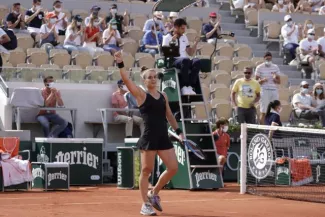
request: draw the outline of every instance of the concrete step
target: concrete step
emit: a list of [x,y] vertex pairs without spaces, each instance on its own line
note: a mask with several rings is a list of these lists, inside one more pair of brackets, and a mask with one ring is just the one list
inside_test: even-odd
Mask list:
[[295,72],[294,70],[290,71],[286,70],[280,70],[280,72],[288,76],[289,79],[301,79],[301,72],[297,70]]
[[236,23],[236,18],[230,15],[228,16],[222,16],[221,24],[222,22],[222,24],[227,23]]
[[282,71],[296,71],[297,69],[297,67],[296,66],[284,65],[281,64],[279,65],[278,66],[281,72]]
[[[253,53],[255,57],[264,57],[265,53],[267,50],[261,51],[257,51],[253,50]],[[275,58],[282,58],[279,56],[279,52],[277,51],[269,51],[272,53],[272,57]],[[282,59],[282,63],[283,65],[283,61]]]
[[250,37],[250,32],[246,30],[239,30],[235,29],[229,30],[231,29],[227,30],[225,28],[226,31],[230,31],[235,33],[235,37],[239,36]]
[[272,61],[273,63],[279,65],[277,66],[283,65],[283,58],[279,57],[281,58],[272,57]]
[[266,45],[264,44],[251,44],[249,45],[253,51],[265,51],[266,49]]
[[294,78],[289,78],[289,85],[300,85],[301,81],[304,80],[308,82],[309,84],[309,86],[313,86],[315,84],[315,80],[310,79]]
[[247,36],[236,36],[236,38],[238,42],[238,43],[251,45],[252,44],[263,44],[263,41],[259,38]]
[[221,25],[222,29],[223,29],[227,31],[240,30],[246,30],[245,25],[246,24],[234,23],[224,23],[222,20]]

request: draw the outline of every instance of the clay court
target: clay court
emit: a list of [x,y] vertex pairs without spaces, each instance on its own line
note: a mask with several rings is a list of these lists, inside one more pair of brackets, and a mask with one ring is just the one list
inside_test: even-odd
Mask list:
[[[43,192],[39,191],[17,192],[6,192],[0,194],[0,204],[1,216],[43,217],[48,216],[83,217],[118,217],[141,216],[139,213],[141,204],[138,190],[119,190],[114,186],[103,186],[99,187],[72,187],[69,192]],[[218,191],[198,191],[176,190],[163,190],[161,193],[162,205],[165,212],[157,214],[160,216],[177,217],[279,217],[283,216],[290,217],[320,217],[324,215],[324,204],[316,203],[312,203],[280,199],[239,194],[239,186],[235,184],[228,184],[225,188]]]

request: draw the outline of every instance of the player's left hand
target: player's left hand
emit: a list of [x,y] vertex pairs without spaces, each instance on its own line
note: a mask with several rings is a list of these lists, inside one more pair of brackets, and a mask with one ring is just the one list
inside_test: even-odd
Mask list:
[[184,139],[185,139],[183,133],[181,133],[180,135],[179,133],[179,138],[181,143],[183,143]]

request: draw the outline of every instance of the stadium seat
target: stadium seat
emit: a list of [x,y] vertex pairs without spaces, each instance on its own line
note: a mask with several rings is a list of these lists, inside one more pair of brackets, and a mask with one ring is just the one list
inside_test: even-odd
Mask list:
[[237,57],[250,58],[251,58],[252,54],[252,50],[248,45],[244,44],[235,44],[234,49],[234,51]]
[[211,83],[211,73],[201,73],[199,74],[200,82],[200,83],[206,86],[207,87],[209,87]]
[[18,45],[17,45],[18,47],[23,49],[26,52],[28,48],[33,48],[34,44],[34,40],[28,35],[23,35],[25,36],[21,36],[17,37],[17,41]]
[[212,95],[213,95],[212,98],[216,99],[220,99],[229,100],[230,98],[231,91],[230,91],[229,87],[218,87],[216,88],[215,89],[215,90]]
[[262,57],[253,57],[251,60],[253,64],[254,67],[256,67],[264,62],[264,58]]
[[38,70],[36,70],[36,66],[35,64],[21,63],[22,64],[18,64],[17,67],[16,77],[19,78],[23,79],[24,81],[31,82],[33,78],[37,78],[40,77],[40,71]]
[[232,81],[236,80],[240,78],[243,78],[244,76],[244,71],[232,71],[231,74],[231,79]]
[[279,95],[279,100],[281,100],[288,101],[291,95],[289,89],[290,88],[286,88],[283,87],[279,88],[279,93],[278,91]]
[[217,88],[227,88],[229,87],[225,85],[227,84],[215,83],[210,84],[209,86],[211,93],[215,92]]
[[127,32],[127,37],[128,37],[135,40],[136,41],[138,41],[142,39],[144,34],[144,32],[142,30],[138,29],[129,29],[128,34]]
[[135,58],[136,64],[140,67],[145,66],[149,68],[154,68],[155,66],[155,60],[152,56],[151,54],[147,53],[137,53],[135,54]]
[[86,78],[91,80],[95,80],[101,83],[103,81],[108,79],[108,71],[103,69],[105,68],[101,66],[87,66],[86,69]]
[[76,66],[80,66],[82,69],[86,69],[87,66],[92,66],[93,64],[93,58],[89,53],[81,52],[83,53],[79,53],[72,57],[72,61]]
[[214,106],[216,106],[215,109],[215,119],[218,120],[221,118],[224,118],[228,120],[228,119],[232,117],[232,108],[230,104],[231,103],[219,103]]
[[210,57],[214,50],[214,46],[211,44],[203,42],[199,42],[199,44],[197,46],[197,52],[201,55],[205,55]]
[[319,65],[319,79],[321,80],[325,80],[325,63],[323,63]]
[[19,64],[21,63],[25,63],[26,59],[26,55],[24,51],[19,49],[14,50],[10,51],[10,55],[8,61],[8,62],[12,64],[13,67],[15,67]]
[[279,86],[282,87],[288,87],[288,76],[284,74],[280,74],[280,82]]
[[35,65],[39,67],[40,66],[44,64],[47,64],[49,59],[47,53],[45,52],[33,52],[29,57],[27,63],[30,63]]
[[114,65],[114,61],[115,61],[113,56],[110,53],[106,52],[107,53],[103,53],[95,54],[94,60],[96,65],[99,66],[103,67],[104,69],[108,69],[108,67],[110,67]]
[[187,23],[189,27],[189,29],[193,29],[196,30],[197,33],[201,31],[202,27],[202,20],[198,19],[200,18],[192,17],[187,17],[186,20],[187,18]]
[[136,52],[137,53],[139,46],[139,44],[132,39],[134,41],[126,41],[121,44],[121,46],[124,54],[125,53],[129,53],[133,56],[135,56]]
[[198,32],[194,29],[187,29],[185,33],[185,34],[187,37],[189,41],[190,42],[194,42],[197,36],[198,36]]
[[234,51],[233,46],[232,48],[229,44],[223,43],[218,43],[217,48],[216,50],[219,56],[223,56],[231,58],[233,57]]
[[[69,65],[71,61],[71,56],[67,53],[61,52],[57,52],[59,53],[54,53],[51,57],[51,53],[50,55],[51,61],[52,64],[56,64],[57,65],[61,68],[62,68],[66,65]],[[53,51],[52,49],[51,51]]]
[[233,60],[234,67],[235,67],[237,71],[243,71],[245,67],[253,67],[253,63],[248,58],[240,57],[234,57]]
[[230,73],[233,69],[233,61],[228,57],[216,56],[214,59],[214,68],[218,70],[223,70]]

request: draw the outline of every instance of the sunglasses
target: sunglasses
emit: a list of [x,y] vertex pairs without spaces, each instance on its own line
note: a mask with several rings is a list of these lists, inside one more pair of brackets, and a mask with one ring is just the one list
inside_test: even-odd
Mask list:
[[311,33],[307,35],[315,36],[315,34]]
[[247,71],[245,72],[243,73],[245,74],[250,74],[252,73]]

